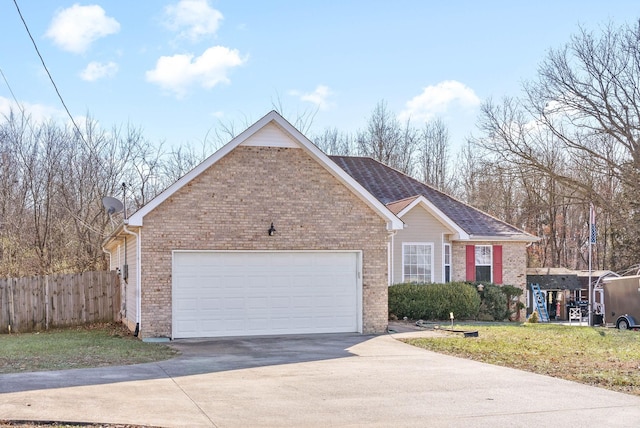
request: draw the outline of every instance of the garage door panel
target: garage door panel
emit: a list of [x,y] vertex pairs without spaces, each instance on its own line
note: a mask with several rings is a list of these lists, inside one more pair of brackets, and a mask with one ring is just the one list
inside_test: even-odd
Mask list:
[[262,296],[249,296],[246,300],[247,305],[247,309],[254,310],[268,310],[269,308],[269,302]]
[[272,296],[268,298],[273,313],[274,319],[278,311],[287,311],[291,309],[291,301],[290,297],[286,296]]
[[357,275],[358,257],[357,252],[297,252],[175,252],[173,272],[173,334],[174,338],[277,334],[347,332],[357,332],[359,328],[360,307]]
[[313,303],[314,301],[312,297],[308,296],[292,296],[291,300],[291,304],[297,307],[302,308],[310,309],[313,307]]

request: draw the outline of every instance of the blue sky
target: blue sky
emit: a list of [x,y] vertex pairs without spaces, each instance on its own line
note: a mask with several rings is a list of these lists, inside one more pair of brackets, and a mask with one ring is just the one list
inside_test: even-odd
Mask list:
[[[519,95],[522,82],[535,76],[536,68],[550,48],[563,46],[581,25],[594,31],[608,22],[633,24],[640,16],[640,1],[459,1],[403,0],[395,1],[358,0],[290,1],[160,0],[72,2],[16,0],[41,53],[73,117],[81,118],[88,113],[105,128],[129,124],[142,129],[145,136],[154,143],[163,141],[169,146],[187,143],[199,144],[221,121],[234,124],[239,131],[279,104],[290,122],[303,112],[317,111],[307,136],[331,126],[348,133],[362,129],[378,101],[385,100],[390,110],[417,125],[439,116],[448,125],[453,145],[461,143],[474,128],[480,104],[487,99]],[[26,32],[12,0],[0,3],[0,67],[9,85],[0,79],[0,113],[6,114],[16,100],[35,118],[65,120],[63,109]]]

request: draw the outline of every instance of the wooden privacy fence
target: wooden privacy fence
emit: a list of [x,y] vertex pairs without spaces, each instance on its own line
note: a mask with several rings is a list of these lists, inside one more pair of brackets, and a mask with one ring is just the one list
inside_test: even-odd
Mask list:
[[33,277],[0,279],[0,333],[37,331],[55,327],[71,326],[94,322],[120,321],[120,288],[119,277],[115,271],[102,271],[100,272],[87,272],[75,274],[61,274]]

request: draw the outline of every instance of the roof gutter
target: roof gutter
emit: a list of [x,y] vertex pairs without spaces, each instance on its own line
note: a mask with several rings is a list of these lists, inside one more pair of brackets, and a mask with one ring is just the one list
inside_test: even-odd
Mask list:
[[124,232],[133,236],[136,238],[136,326],[134,334],[137,337],[139,334],[141,326],[141,257],[141,238],[140,233],[136,233],[128,229],[127,226],[128,221],[126,219],[122,226]]
[[469,235],[468,241],[493,241],[516,242],[522,242],[531,243],[540,241],[540,238],[536,237],[532,235],[524,234],[519,234],[517,235],[512,235],[508,236],[500,235],[489,236],[473,235]]

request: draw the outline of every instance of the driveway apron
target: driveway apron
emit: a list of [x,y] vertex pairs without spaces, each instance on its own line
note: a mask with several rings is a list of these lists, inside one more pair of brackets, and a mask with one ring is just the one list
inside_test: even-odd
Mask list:
[[162,362],[132,366],[68,371],[0,375],[0,419],[135,424],[168,427],[269,427],[295,426],[316,427],[402,426],[407,427],[523,427],[579,424],[583,426],[636,427],[640,420],[640,397],[610,391],[553,378],[429,352],[400,342],[395,338],[425,334],[419,332],[379,336],[345,334],[175,341],[173,345],[183,352],[180,357]]

